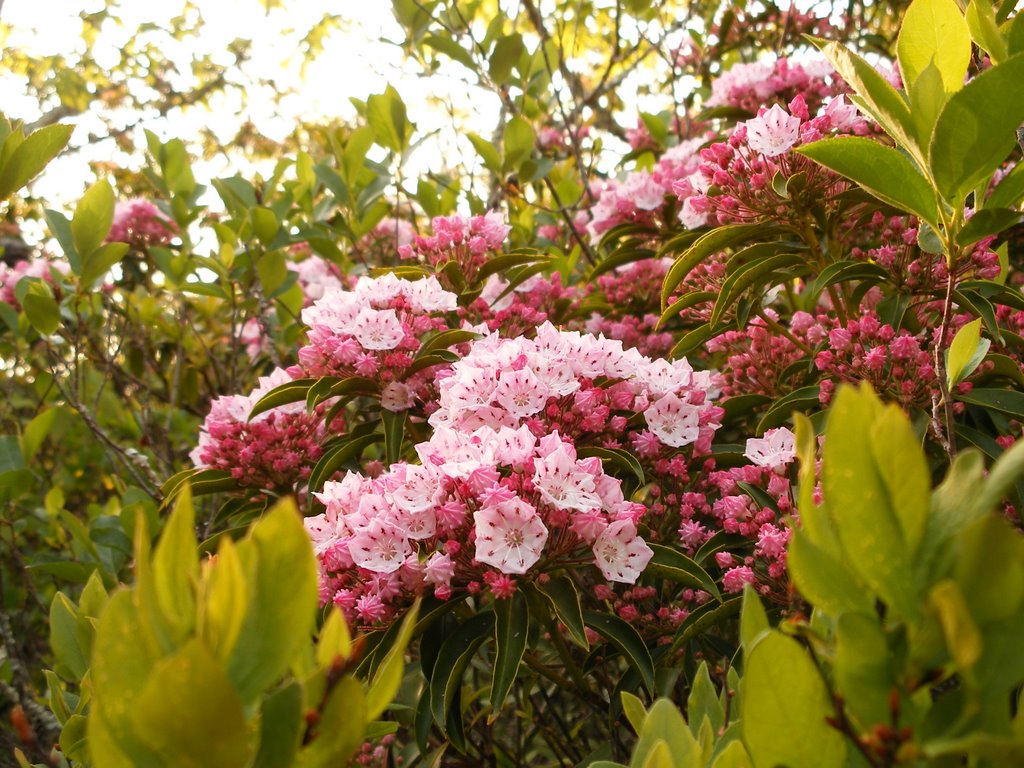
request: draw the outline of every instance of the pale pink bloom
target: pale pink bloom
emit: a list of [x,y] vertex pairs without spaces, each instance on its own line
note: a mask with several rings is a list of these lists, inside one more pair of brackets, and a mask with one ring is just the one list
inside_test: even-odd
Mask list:
[[364,349],[371,350],[386,350],[393,349],[399,345],[404,337],[404,331],[394,309],[377,310],[367,307],[361,311],[354,321],[354,335]]
[[774,68],[771,62],[736,63],[727,71],[718,76],[712,83],[712,95],[706,102],[706,106],[725,106],[730,104],[733,93],[737,91],[753,90],[759,97],[764,98],[772,94],[773,87],[770,83]]
[[684,201],[679,212],[678,217],[683,226],[689,229],[697,229],[707,224],[708,220],[708,215],[707,211],[697,211],[694,207],[693,201],[691,197],[687,197]]
[[760,112],[759,116],[745,122],[747,133],[747,143],[750,148],[768,157],[774,157],[785,153],[797,143],[800,133],[800,119],[791,115],[776,103],[770,109]]
[[487,507],[477,510],[474,515],[476,538],[476,560],[490,565],[507,574],[523,574],[539,560],[549,533],[533,506],[518,497],[492,507]]
[[747,440],[744,456],[756,465],[772,469],[779,469],[790,463],[795,457],[795,434],[788,429],[784,427],[765,431],[763,438],[751,438]]
[[517,371],[507,371],[502,374],[494,391],[494,399],[516,418],[522,418],[534,415],[542,410],[547,401],[549,394],[549,388],[540,381],[530,368],[524,368]]
[[391,573],[398,570],[411,554],[411,549],[405,534],[397,526],[373,519],[368,526],[356,532],[349,541],[349,549],[355,563],[361,567],[380,573]]
[[630,172],[622,185],[620,193],[631,199],[637,209],[644,210],[656,210],[664,204],[665,188],[654,180],[648,172]]
[[612,523],[599,535],[593,547],[596,564],[607,580],[617,582],[634,584],[653,556],[653,551],[637,534],[635,525],[629,520],[621,520]]
[[844,131],[853,128],[860,120],[859,114],[857,108],[847,102],[845,95],[839,95],[831,100],[825,109],[824,114],[829,117],[831,128],[840,131]]
[[664,444],[671,447],[681,447],[695,442],[699,435],[699,426],[700,408],[689,404],[669,392],[645,410],[644,415],[651,432]]
[[310,304],[322,298],[327,290],[343,288],[338,269],[334,264],[317,255],[311,255],[301,261],[289,264],[289,269],[297,274],[297,281],[303,292],[306,302]]
[[414,405],[414,399],[411,391],[407,384],[400,382],[391,382],[382,390],[381,397],[381,406],[385,409],[392,412],[399,412],[407,410]]
[[596,491],[595,479],[593,475],[580,470],[574,456],[569,454],[564,444],[559,440],[560,446],[543,457],[535,460],[533,481],[535,487],[544,500],[559,509],[581,511],[601,509],[601,500]]

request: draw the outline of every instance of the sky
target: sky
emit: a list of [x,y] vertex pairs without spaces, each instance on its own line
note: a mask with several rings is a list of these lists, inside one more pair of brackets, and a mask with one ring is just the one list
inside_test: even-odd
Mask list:
[[[499,112],[495,95],[469,91],[466,83],[452,72],[425,82],[414,74],[413,65],[403,62],[401,49],[394,42],[403,37],[386,0],[291,0],[285,9],[265,10],[260,0],[193,0],[206,24],[198,45],[203,51],[222,51],[233,38],[247,38],[254,44],[249,73],[273,79],[296,90],[279,108],[251,93],[247,112],[262,134],[277,141],[292,132],[296,116],[353,118],[356,111],[348,99],[382,92],[389,82],[398,89],[421,133],[433,134],[432,142],[449,142],[412,158],[411,172],[423,171],[440,150],[449,158],[458,151],[473,159],[472,147],[450,129],[450,120],[436,105],[438,98],[450,98],[455,104],[471,106],[465,116],[467,128],[485,134],[492,132]],[[10,27],[7,44],[42,55],[82,48],[80,12],[100,10],[103,2],[80,0],[4,0],[0,20]],[[58,161],[36,185],[35,192],[48,200],[74,201],[88,182],[88,160],[130,161],[108,141]],[[238,124],[239,101],[232,97],[215,103],[213,110],[191,109],[168,120],[151,120],[145,125],[163,138],[195,136],[201,127],[210,126],[223,140],[231,137]],[[122,0],[120,11],[126,29],[105,29],[98,53],[115,63],[117,47],[129,30],[143,23],[163,24],[182,11],[183,0]],[[327,12],[341,15],[341,23],[325,43],[324,50],[302,70],[297,45],[307,29]],[[8,113],[30,121],[40,114],[40,106],[27,95],[24,82],[0,78],[0,102]],[[229,170],[221,160],[197,163],[196,172],[200,179],[220,175]],[[190,72],[191,49],[165,51],[182,72]],[[87,116],[77,119],[75,142],[84,138],[93,127]],[[141,127],[134,138],[138,147],[145,146]]]

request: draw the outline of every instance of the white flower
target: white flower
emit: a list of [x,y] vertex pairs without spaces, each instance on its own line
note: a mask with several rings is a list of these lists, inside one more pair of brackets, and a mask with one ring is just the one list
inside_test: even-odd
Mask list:
[[596,564],[607,580],[617,582],[634,584],[653,556],[653,552],[643,539],[637,536],[635,525],[629,520],[620,520],[610,524],[598,537],[593,547]]
[[798,142],[801,121],[776,104],[766,111],[745,123],[747,130],[747,143],[750,148],[768,157],[774,157],[785,153]]
[[747,440],[744,456],[756,465],[773,469],[780,469],[792,461],[795,457],[795,436],[788,428],[779,428],[766,431],[763,438],[751,438]]

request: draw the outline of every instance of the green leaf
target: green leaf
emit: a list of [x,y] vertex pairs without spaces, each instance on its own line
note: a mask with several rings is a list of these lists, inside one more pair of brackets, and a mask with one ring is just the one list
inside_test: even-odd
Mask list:
[[845,561],[839,558],[838,554],[814,542],[805,529],[793,530],[789,545],[787,563],[793,582],[797,589],[812,605],[830,615],[835,616],[850,612],[871,612],[874,604],[870,593]]
[[977,211],[957,234],[956,239],[957,244],[963,247],[967,247],[988,236],[997,234],[1021,221],[1021,212],[1005,208],[987,207]]
[[813,768],[844,765],[846,747],[843,735],[826,722],[826,718],[834,714],[831,699],[814,663],[797,641],[773,630],[765,634],[748,653],[745,663],[741,700],[741,719],[744,743],[755,765],[760,766],[786,765],[790,768]]
[[[860,391],[848,385],[840,388],[829,415],[823,454],[823,494],[842,546],[851,564],[867,585],[899,614],[905,617],[916,616],[918,609],[917,589],[911,574],[911,548],[919,539],[916,507],[903,519],[903,510],[896,509],[889,482],[898,482],[899,469],[880,466],[880,452],[886,446],[875,442],[875,436],[901,433],[894,420],[905,417],[901,413],[883,419],[883,405],[866,384]],[[902,468],[905,457],[886,453],[881,455],[881,462]],[[917,454],[907,458],[907,468],[914,472],[922,458]],[[916,488],[916,479],[911,477],[910,488]],[[919,454],[920,450],[915,444],[912,453]],[[916,538],[908,543],[908,534]]]
[[306,399],[309,389],[320,380],[311,378],[302,378],[287,382],[274,388],[261,397],[253,407],[248,417],[250,421],[259,414],[279,406],[301,401]]
[[495,613],[488,611],[474,616],[462,624],[446,638],[439,651],[430,680],[430,692],[431,710],[435,723],[444,730],[448,720],[448,715],[461,687],[463,674],[473,655],[491,632],[495,619]]
[[20,448],[25,463],[31,463],[50,431],[57,415],[62,411],[61,406],[49,408],[40,412],[25,425],[20,438]]
[[675,261],[664,279],[661,294],[662,311],[664,312],[675,289],[689,274],[696,266],[712,255],[730,247],[749,240],[756,234],[766,237],[775,233],[770,227],[760,224],[735,224],[714,229],[702,236],[695,242]]
[[719,602],[721,602],[721,594],[715,582],[711,577],[697,562],[675,549],[662,545],[654,543],[649,544],[654,554],[645,570],[676,582],[707,591]]
[[639,734],[642,728],[647,713],[641,699],[633,694],[624,690],[620,695],[623,712],[636,733]]
[[927,520],[931,487],[930,471],[923,450],[911,424],[902,409],[894,405],[888,405],[870,429],[872,455],[890,505],[898,522],[906,547],[906,556],[913,560],[921,541]]
[[311,492],[319,491],[325,482],[339,469],[347,463],[357,459],[367,447],[384,439],[383,434],[376,433],[349,440],[325,450],[324,454],[310,472],[308,487]]
[[66,146],[73,132],[73,125],[51,125],[33,132],[17,147],[0,170],[0,199],[6,198],[20,189],[45,168],[48,163]]
[[777,270],[804,264],[806,260],[806,256],[790,253],[780,254],[741,265],[730,274],[723,283],[713,309],[710,320],[712,324],[718,323],[727,309],[749,288],[765,288],[783,279],[772,275]]
[[1002,35],[997,24],[993,7],[990,0],[972,0],[965,13],[967,24],[974,42],[987,52],[992,62],[997,64],[1006,58],[1008,54],[1007,44]]
[[249,608],[228,667],[228,673],[244,702],[250,702],[283,675],[312,634],[315,622],[317,601],[317,576],[315,559],[299,514],[292,500],[278,502],[252,529],[247,538],[238,545],[238,553],[252,591]]
[[593,611],[584,611],[583,616],[585,625],[591,628],[622,653],[631,666],[638,672],[645,687],[649,692],[654,692],[654,665],[649,651],[642,638],[632,626],[615,615]]
[[1017,208],[1024,197],[1024,164],[1018,164],[997,184],[985,202],[986,208]]
[[998,504],[1005,496],[1024,475],[1024,441],[1018,440],[1012,447],[1008,449],[996,460],[982,488],[981,493],[975,495],[973,502],[975,513],[979,515],[996,509]]
[[199,626],[199,633],[207,647],[220,663],[227,663],[235,647],[250,605],[251,596],[234,542],[226,536],[221,539],[215,563],[206,581]]
[[114,265],[120,262],[129,251],[129,245],[122,243],[108,243],[83,256],[79,278],[81,287],[87,290],[99,279],[103,277]]
[[96,182],[85,193],[76,207],[74,216],[71,223],[71,230],[77,254],[83,259],[83,269],[88,256],[102,244],[110,229],[113,219],[115,199],[113,189],[105,179]]
[[495,657],[490,696],[491,713],[487,722],[492,723],[497,719],[514,682],[526,647],[529,628],[529,613],[526,600],[522,593],[517,591],[511,598],[494,600],[495,624]]
[[362,687],[356,678],[346,676],[332,689],[318,721],[315,738],[300,753],[296,768],[330,768],[346,764],[362,743],[367,720]]
[[836,693],[842,697],[849,712],[865,731],[873,724],[890,722],[891,717],[889,702],[890,691],[897,686],[893,668],[893,655],[888,648],[884,631],[876,616],[865,613],[846,613],[839,616],[836,628],[836,639],[834,668]]
[[26,316],[33,327],[41,336],[52,336],[60,326],[60,311],[56,301],[46,290],[34,290],[30,288],[23,298],[21,303]]
[[75,606],[62,592],[58,592],[51,603],[49,615],[49,632],[50,644],[59,665],[57,671],[70,673],[72,680],[78,682],[84,676],[89,667],[88,658],[78,642],[76,632],[78,620],[78,612]]
[[503,170],[507,172],[518,170],[524,161],[532,155],[535,142],[535,134],[530,122],[521,116],[514,116],[505,127],[503,138],[504,154]]
[[177,497],[174,509],[157,545],[152,562],[152,569],[157,603],[170,626],[174,627],[180,640],[189,634],[196,625],[196,606],[195,591],[198,583],[199,569],[196,538],[194,528],[194,513],[190,488],[186,485]]
[[159,651],[151,644],[152,630],[143,619],[134,603],[136,590],[123,590],[114,594],[99,620],[94,643],[90,677],[93,695],[89,716],[88,734],[92,760],[99,765],[162,765],[156,754],[139,739],[131,725],[139,697],[145,684],[161,658]]
[[630,768],[645,768],[651,764],[651,758],[656,756],[659,749],[665,757],[654,765],[671,768],[695,765],[700,755],[700,750],[681,713],[669,699],[659,698],[648,711],[639,734],[639,738],[631,759]]
[[721,751],[715,759],[711,768],[754,768],[749,756],[742,742],[737,739],[728,743]]
[[381,413],[384,430],[385,456],[388,464],[392,464],[398,461],[401,455],[407,416],[407,411],[393,412],[383,408]]
[[939,116],[929,149],[929,162],[936,184],[946,200],[958,206],[968,192],[989,179],[1016,145],[1016,130],[1024,121],[1024,101],[1019,98],[1019,87],[1024,78],[1024,54],[1019,54],[978,75],[951,97]]
[[526,50],[521,36],[518,32],[513,34],[500,38],[495,45],[490,57],[488,69],[491,78],[497,85],[505,85],[509,82],[512,68],[517,64],[521,56]]
[[215,765],[244,765],[251,759],[249,738],[241,701],[224,671],[197,639],[193,639],[178,652],[156,664],[133,709],[132,717],[142,741],[171,765],[187,768]]
[[744,586],[742,597],[742,602],[740,624],[740,633],[741,643],[745,653],[749,653],[756,641],[770,626],[765,610],[754,589],[749,584]]
[[252,768],[291,768],[300,743],[302,720],[302,687],[294,682],[267,696],[261,704],[259,751]]
[[706,661],[701,661],[691,687],[686,709],[690,729],[694,736],[698,736],[700,724],[707,718],[714,732],[718,734],[724,725],[725,712],[717,692],[711,680]]
[[906,102],[891,84],[868,62],[839,43],[812,38],[812,42],[819,47],[841,76],[855,91],[867,113],[871,115],[900,146],[909,151],[916,152],[915,133],[911,114]]
[[981,341],[981,320],[980,318],[966,324],[958,331],[953,340],[948,351],[947,362],[947,386],[951,390],[974,370],[984,357],[988,346],[977,355]]
[[377,143],[399,155],[406,149],[412,128],[408,121],[405,106],[399,94],[392,86],[388,85],[383,94],[372,95],[367,99],[366,106],[367,120],[374,131]]
[[1024,393],[1012,390],[979,388],[974,388],[970,392],[957,394],[956,398],[964,402],[981,406],[985,408],[1007,414],[1019,420],[1024,420]]
[[971,55],[971,45],[970,32],[963,15],[954,0],[914,0],[905,13],[897,42],[897,55],[904,83],[912,87],[923,71],[934,63],[940,74],[947,93],[953,93],[962,87]]
[[265,247],[269,247],[280,230],[281,224],[274,212],[268,208],[261,206],[253,207],[250,213],[252,220],[254,234]]
[[399,631],[391,647],[378,667],[370,683],[365,702],[367,722],[377,719],[394,698],[400,688],[404,667],[405,653],[416,624],[419,608],[418,602],[402,620]]
[[938,226],[938,211],[933,190],[927,180],[904,154],[871,139],[859,137],[843,137],[823,140],[799,147],[795,151],[852,180],[876,197],[902,210],[913,213],[934,226]]
[[494,174],[499,174],[501,171],[501,160],[499,152],[492,142],[487,141],[475,133],[470,132],[465,135],[472,144],[483,161],[486,168]]
[[578,458],[584,458],[595,456],[627,471],[637,480],[640,485],[645,484],[645,475],[640,463],[632,453],[620,449],[583,446],[577,450]]
[[583,648],[589,650],[589,643],[587,639],[578,591],[572,579],[567,576],[557,576],[550,579],[546,584],[538,586],[538,592],[546,598],[559,622],[565,626],[572,640]]

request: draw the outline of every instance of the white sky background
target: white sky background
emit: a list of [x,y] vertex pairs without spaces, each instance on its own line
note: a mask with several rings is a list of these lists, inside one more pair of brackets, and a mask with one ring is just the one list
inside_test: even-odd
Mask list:
[[[206,23],[198,42],[204,51],[219,51],[236,38],[251,39],[253,46],[248,72],[296,90],[279,107],[251,92],[244,112],[264,136],[278,141],[292,132],[296,116],[354,118],[356,113],[349,100],[382,92],[389,82],[398,89],[420,134],[434,132],[433,145],[414,154],[408,169],[412,173],[422,172],[439,151],[451,162],[476,162],[469,142],[455,150],[460,138],[436,100],[445,97],[464,109],[463,128],[488,136],[493,132],[498,114],[498,97],[481,91],[470,92],[454,63],[447,74],[426,81],[414,75],[415,65],[403,65],[401,48],[391,42],[403,39],[388,0],[290,0],[287,10],[276,9],[267,14],[259,0],[195,0]],[[8,40],[10,46],[41,54],[82,49],[80,12],[100,10],[102,3],[67,0],[5,0],[0,20],[14,28]],[[89,181],[88,160],[110,160],[126,165],[139,163],[118,150],[109,140],[55,162],[33,190],[51,204],[72,205]],[[239,126],[240,99],[231,95],[214,100],[212,111],[196,106],[166,119],[154,118],[143,125],[164,138],[194,138],[202,126],[209,126],[226,142]],[[123,18],[125,30],[105,29],[97,56],[106,50],[112,64],[116,63],[116,46],[134,27],[147,22],[163,25],[182,10],[182,1],[125,0],[117,13]],[[327,12],[342,16],[342,26],[330,34],[322,53],[307,64],[303,79],[298,44],[308,29]],[[24,82],[0,78],[0,103],[7,114],[30,122],[45,110],[26,93]],[[195,163],[196,176],[201,180],[245,169],[227,167],[222,159]],[[81,143],[99,124],[85,115],[71,119],[77,126],[73,142]],[[165,51],[184,76],[189,76],[192,50]],[[134,138],[137,148],[146,146],[141,125]]]

